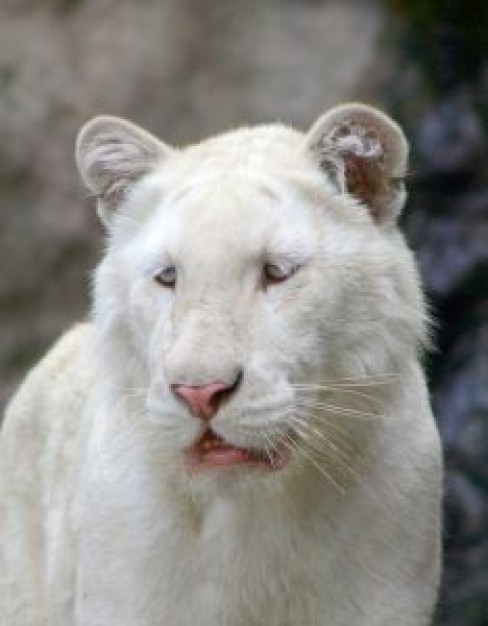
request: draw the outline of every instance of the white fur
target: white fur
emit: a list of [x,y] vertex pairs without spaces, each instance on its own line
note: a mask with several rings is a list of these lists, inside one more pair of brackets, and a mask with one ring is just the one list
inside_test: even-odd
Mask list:
[[[78,160],[85,180],[97,194],[109,232],[106,254],[95,276],[93,322],[78,326],[62,339],[28,377],[8,410],[1,439],[0,512],[0,623],[12,626],[425,626],[429,620],[438,586],[441,473],[439,442],[417,356],[425,338],[424,306],[412,257],[392,220],[375,219],[376,212],[330,182],[316,158],[317,133],[337,122],[338,108],[307,136],[278,125],[239,130],[177,152],[130,127],[130,151],[117,133],[126,123],[101,117],[79,137]],[[182,452],[200,434],[202,426],[170,392],[170,383],[199,384],[216,380],[232,381],[241,368],[244,376],[238,391],[213,419],[213,429],[235,445],[264,447],[290,428],[302,433],[301,450],[294,450],[288,467],[271,473],[256,468],[208,469],[191,476],[183,465]],[[265,261],[300,268],[286,281],[262,290],[259,278]],[[361,106],[359,122],[380,124],[382,136],[400,138],[398,126],[374,110]],[[178,267],[176,290],[165,288],[153,281],[154,274],[167,264]],[[115,152],[99,150],[108,123]],[[133,143],[150,141],[150,158]],[[406,143],[394,163],[406,161]],[[343,107],[348,120],[358,109]]]

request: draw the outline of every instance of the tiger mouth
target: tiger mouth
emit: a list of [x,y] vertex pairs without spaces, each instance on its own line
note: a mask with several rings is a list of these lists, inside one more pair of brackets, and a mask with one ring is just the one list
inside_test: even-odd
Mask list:
[[290,460],[290,452],[283,442],[278,442],[275,446],[262,449],[236,446],[227,441],[208,427],[201,436],[185,453],[185,460],[188,470],[193,471],[205,468],[246,467],[256,467],[270,471],[274,471],[284,468]]

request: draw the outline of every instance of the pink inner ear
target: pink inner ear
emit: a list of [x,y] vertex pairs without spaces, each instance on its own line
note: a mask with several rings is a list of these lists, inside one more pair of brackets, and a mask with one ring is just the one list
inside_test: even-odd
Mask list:
[[374,199],[381,191],[381,186],[383,175],[381,169],[381,165],[379,161],[367,155],[357,154],[350,152],[344,152],[342,156],[345,168],[344,172],[346,187],[349,193],[367,205],[374,218],[378,217],[375,212],[375,204]]
[[361,202],[378,224],[394,224],[405,202],[406,194],[403,182],[403,174],[407,163],[408,145],[400,128],[389,118],[367,106],[354,105],[339,107],[321,117],[310,132],[307,144],[327,178],[339,194],[347,193]]
[[348,192],[366,205],[374,217],[378,217],[375,210],[375,199],[377,195],[381,194],[384,177],[384,150],[378,133],[374,130],[350,120],[344,120],[341,124],[334,127],[330,134],[323,137],[321,143],[321,149],[326,156],[329,150],[332,157],[332,167],[327,167],[328,161],[327,155],[320,164],[323,168],[328,170],[329,174],[337,173],[334,163],[334,154],[343,162],[343,185]]

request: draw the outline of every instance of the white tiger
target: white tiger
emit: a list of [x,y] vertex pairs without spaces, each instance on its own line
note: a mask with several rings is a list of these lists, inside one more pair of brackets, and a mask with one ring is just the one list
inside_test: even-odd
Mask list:
[[361,104],[346,104],[326,112],[306,135],[279,124],[240,129],[184,149],[173,149],[126,121],[104,115],[89,122],[78,135],[77,160],[82,178],[95,196],[108,233],[105,256],[96,272],[92,321],[73,328],[32,371],[8,409],[0,442],[0,623],[12,626],[426,626],[435,603],[440,565],[441,454],[418,356],[426,340],[426,314],[413,258],[395,224],[406,197],[402,185],[408,146],[399,127],[379,111]]

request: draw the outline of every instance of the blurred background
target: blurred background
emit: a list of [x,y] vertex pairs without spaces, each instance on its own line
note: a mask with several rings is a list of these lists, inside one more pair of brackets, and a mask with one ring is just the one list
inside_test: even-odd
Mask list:
[[306,129],[325,108],[348,99],[360,99],[386,109],[405,129],[413,145],[409,179],[410,199],[401,223],[419,262],[435,320],[436,350],[426,360],[434,408],[444,443],[447,470],[445,505],[445,573],[436,624],[444,626],[488,626],[488,64],[488,2],[480,0],[432,2],[417,0],[23,0],[0,0],[0,405],[4,405],[24,373],[69,324],[87,315],[90,275],[102,250],[102,234],[92,205],[79,183],[72,158],[77,128],[94,114],[109,113],[127,117],[177,146],[243,124],[280,120]]

